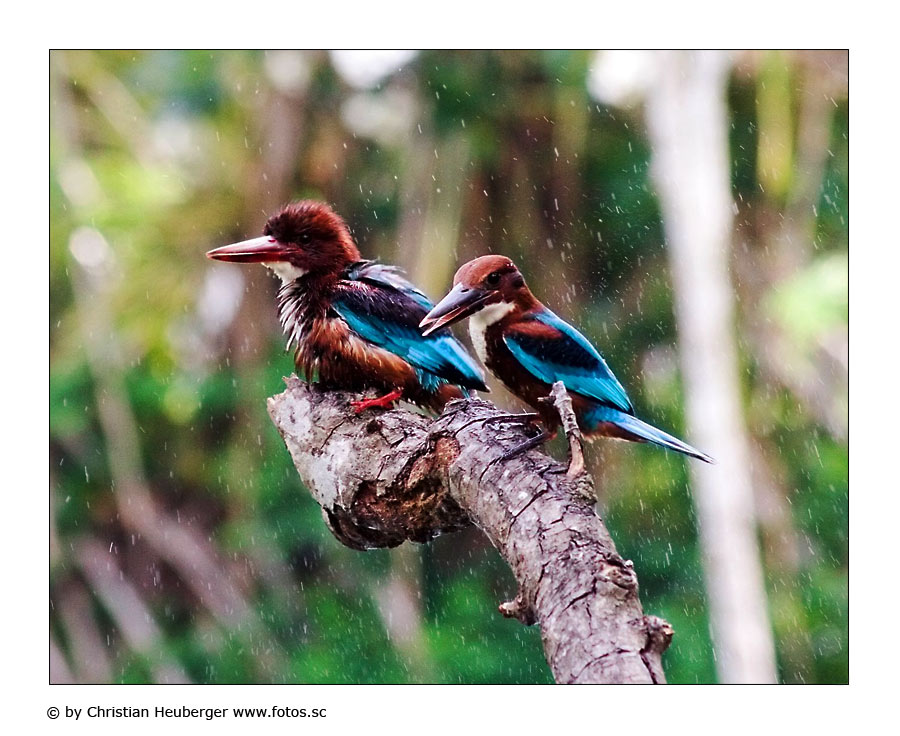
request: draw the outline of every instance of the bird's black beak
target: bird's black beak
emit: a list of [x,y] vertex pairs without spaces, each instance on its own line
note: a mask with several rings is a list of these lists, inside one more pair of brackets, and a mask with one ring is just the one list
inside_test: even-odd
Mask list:
[[230,262],[243,263],[252,263],[275,262],[287,260],[291,250],[270,236],[263,236],[220,247],[207,252],[206,256],[211,259]]
[[420,323],[419,327],[424,328],[422,334],[426,336],[442,327],[447,326],[463,319],[478,311],[493,292],[477,288],[467,287],[461,284],[457,284],[425,317]]

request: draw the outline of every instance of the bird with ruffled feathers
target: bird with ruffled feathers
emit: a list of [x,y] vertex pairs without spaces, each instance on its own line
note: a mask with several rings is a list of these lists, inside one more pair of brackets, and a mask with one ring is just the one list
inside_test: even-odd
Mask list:
[[208,258],[235,263],[261,263],[283,280],[277,296],[280,322],[293,350],[296,369],[305,380],[321,384],[324,388],[360,392],[374,390],[384,395],[352,403],[357,412],[374,407],[388,407],[401,398],[438,413],[449,400],[466,397],[471,389],[486,390],[480,368],[447,328],[423,336],[417,326],[434,304],[394,267],[363,259],[344,220],[324,203],[306,200],[287,205],[267,220],[262,236],[208,251]]

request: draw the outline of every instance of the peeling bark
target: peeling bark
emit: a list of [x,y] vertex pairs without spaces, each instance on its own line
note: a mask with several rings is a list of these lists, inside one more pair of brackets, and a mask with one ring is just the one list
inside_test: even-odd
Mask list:
[[545,655],[557,683],[642,683],[665,682],[660,657],[671,641],[672,628],[659,618],[643,616],[633,564],[621,558],[594,507],[593,483],[586,473],[567,474],[567,467],[534,450],[500,463],[499,457],[523,441],[523,425],[483,421],[501,414],[493,404],[477,399],[451,402],[436,421],[403,409],[352,414],[349,393],[323,392],[291,376],[286,391],[268,400],[269,413],[283,438],[301,478],[322,508],[327,525],[342,543],[355,549],[397,546],[406,540],[424,542],[473,523],[482,530],[509,564],[520,588],[514,600],[500,605],[499,612],[527,624],[540,624]]

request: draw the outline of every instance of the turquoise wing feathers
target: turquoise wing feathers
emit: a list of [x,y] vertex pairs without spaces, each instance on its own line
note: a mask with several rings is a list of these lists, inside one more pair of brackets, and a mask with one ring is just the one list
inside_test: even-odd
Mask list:
[[508,331],[503,340],[515,358],[535,377],[548,384],[561,380],[568,390],[630,414],[634,412],[632,404],[625,390],[594,346],[577,330],[547,309],[536,314],[531,318],[545,327],[537,330],[529,330],[527,321]]
[[432,386],[445,381],[471,389],[486,390],[482,373],[472,358],[448,330],[442,330],[427,337],[422,336],[418,324],[433,305],[425,295],[402,277],[396,269],[372,263],[355,266],[349,273],[349,280],[359,282],[358,286],[352,283],[338,290],[332,304],[334,311],[362,338],[401,357],[420,371],[423,384]]

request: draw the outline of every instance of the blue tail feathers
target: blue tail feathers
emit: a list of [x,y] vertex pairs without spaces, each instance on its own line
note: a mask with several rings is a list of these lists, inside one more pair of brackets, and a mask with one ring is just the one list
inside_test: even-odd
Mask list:
[[600,406],[586,417],[590,426],[597,426],[602,423],[607,422],[612,424],[632,435],[639,441],[646,441],[677,452],[693,457],[708,463],[715,463],[714,459],[675,437],[639,419],[633,415],[608,407]]

